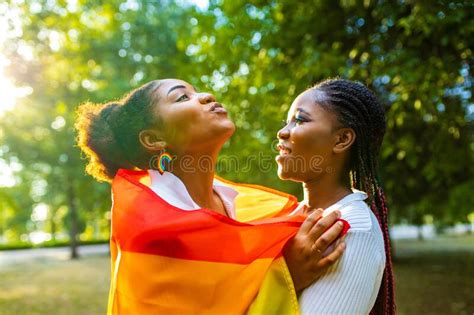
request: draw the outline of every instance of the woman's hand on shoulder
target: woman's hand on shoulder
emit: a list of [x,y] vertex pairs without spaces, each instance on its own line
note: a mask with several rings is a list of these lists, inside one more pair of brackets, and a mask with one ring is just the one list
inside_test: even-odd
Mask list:
[[295,288],[297,292],[301,291],[315,281],[333,264],[339,260],[343,253],[345,248],[345,243],[341,240],[335,248],[327,255],[323,256],[329,246],[337,240],[343,230],[343,226],[342,222],[335,222],[341,215],[339,211],[334,211],[322,218],[323,209],[317,209],[309,215],[303,223],[295,236],[286,245],[283,252],[286,262],[292,277]]

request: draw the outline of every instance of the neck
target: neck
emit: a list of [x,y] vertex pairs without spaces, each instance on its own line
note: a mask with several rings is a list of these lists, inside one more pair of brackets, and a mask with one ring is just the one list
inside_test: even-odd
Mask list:
[[216,209],[216,200],[213,189],[213,182],[215,174],[215,167],[220,149],[211,153],[196,153],[196,152],[180,154],[173,162],[173,174],[180,178],[186,187],[191,197],[201,208]]
[[344,197],[352,193],[349,180],[343,181],[334,176],[327,176],[330,174],[325,174],[326,176],[312,180],[303,183],[304,199],[309,208],[313,210],[320,208],[324,209],[332,205]]

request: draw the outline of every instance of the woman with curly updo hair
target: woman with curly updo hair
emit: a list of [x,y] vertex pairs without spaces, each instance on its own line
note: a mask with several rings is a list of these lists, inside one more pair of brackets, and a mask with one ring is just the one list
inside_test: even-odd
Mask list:
[[[287,216],[297,207],[294,197],[262,187],[239,185],[215,178],[215,165],[221,148],[233,133],[235,128],[223,105],[217,102],[212,94],[199,92],[187,82],[175,79],[150,81],[119,100],[103,104],[86,103],[79,108],[76,125],[79,146],[89,159],[86,171],[99,181],[112,182],[113,199],[111,244],[112,264],[111,288],[109,298],[109,314],[182,314],[197,313],[216,314],[269,313],[269,309],[281,313],[297,310],[295,290],[299,291],[314,281],[342,255],[344,243],[340,242],[326,251],[344,230],[343,222],[335,223],[340,215],[338,210],[320,220],[321,210],[307,216]],[[285,242],[296,234],[295,238],[286,246],[285,257],[289,267],[289,274],[285,263],[278,265],[282,277],[270,277],[273,262],[279,261]],[[277,287],[288,291],[292,297],[287,309],[279,304],[285,297],[278,293]],[[252,211],[259,220],[246,220],[241,218]],[[269,288],[265,295],[261,288]]]

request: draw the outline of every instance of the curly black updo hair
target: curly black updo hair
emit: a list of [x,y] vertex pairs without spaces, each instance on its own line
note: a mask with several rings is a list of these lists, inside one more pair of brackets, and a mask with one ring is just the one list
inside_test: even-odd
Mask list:
[[147,83],[129,93],[120,100],[99,104],[87,102],[79,106],[75,126],[77,133],[77,144],[89,160],[85,171],[99,181],[111,182],[119,168],[130,169],[147,169],[152,155],[141,144],[139,140],[139,134],[142,130],[153,127],[159,127],[160,121],[153,112],[153,106],[159,98],[153,92],[158,88],[160,81],[156,80]]

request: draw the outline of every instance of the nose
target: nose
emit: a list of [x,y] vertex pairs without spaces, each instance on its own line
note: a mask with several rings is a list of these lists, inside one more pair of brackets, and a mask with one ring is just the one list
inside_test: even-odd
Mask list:
[[207,104],[216,101],[215,96],[210,93],[199,93],[199,94],[198,98],[201,104]]
[[287,140],[289,138],[290,134],[290,132],[286,125],[285,127],[284,127],[278,131],[277,135],[278,139],[285,140]]

